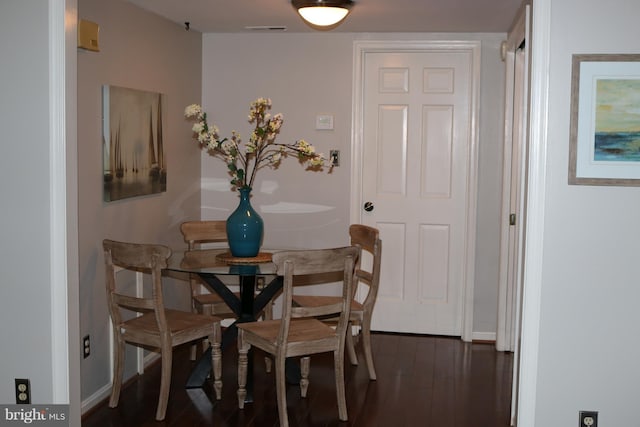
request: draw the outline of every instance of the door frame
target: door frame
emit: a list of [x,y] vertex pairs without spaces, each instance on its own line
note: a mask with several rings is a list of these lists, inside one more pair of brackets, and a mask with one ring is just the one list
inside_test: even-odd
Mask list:
[[[509,351],[514,353],[513,363],[511,413],[510,425],[516,425],[518,414],[519,391],[520,343],[524,267],[527,218],[527,183],[529,140],[529,111],[531,83],[531,3],[525,0],[508,34],[503,51],[506,69],[505,82],[505,116],[504,139],[503,188],[503,200],[501,222],[501,238],[498,313],[498,325],[496,337],[496,350],[501,351]],[[524,42],[524,60],[522,84],[523,99],[520,106],[515,104],[514,95],[518,89],[515,71],[517,53]],[[513,125],[518,119],[521,123],[518,136],[514,132]],[[514,210],[512,211],[512,197],[514,188],[517,191]],[[513,170],[514,150],[517,154],[517,164]],[[510,224],[509,218],[512,213],[516,219],[515,224]]]
[[550,93],[549,87],[551,54],[551,0],[532,0],[531,17],[531,84],[529,119],[529,141],[527,215],[525,251],[521,321],[520,332],[520,351],[518,375],[519,377],[516,426],[521,427],[532,427],[536,426],[537,385],[539,362],[538,352],[540,335],[542,279],[543,266],[546,199],[547,154],[549,121],[548,112]]
[[[525,2],[518,13],[506,40],[503,45],[503,52],[506,70],[505,77],[505,109],[502,191],[501,227],[497,329],[496,334],[496,350],[501,351],[515,351],[519,337],[524,249],[525,238],[527,185],[526,181],[529,126],[528,119],[529,113],[527,108],[529,104],[531,67],[530,52],[530,25],[531,15],[529,2]],[[516,76],[514,72],[516,54],[523,40],[525,44],[524,87],[523,111],[514,104]],[[515,112],[520,110],[522,126],[518,139],[514,133],[513,126],[516,120]],[[519,153],[518,164],[514,171],[512,162],[513,158],[514,144],[516,140],[521,144],[517,148]],[[511,196],[514,189],[518,192],[514,212],[511,206]],[[515,217],[515,224],[510,224],[510,217],[513,213]]]
[[365,54],[373,52],[381,53],[451,51],[472,53],[472,62],[470,92],[470,140],[467,185],[467,208],[465,226],[466,239],[463,286],[460,293],[462,322],[462,340],[468,342],[473,340],[473,315],[475,268],[476,227],[477,209],[478,151],[479,127],[480,63],[481,41],[447,41],[425,40],[423,41],[355,41],[353,51],[353,71],[351,171],[350,223],[361,223],[363,151],[363,116],[364,76]]

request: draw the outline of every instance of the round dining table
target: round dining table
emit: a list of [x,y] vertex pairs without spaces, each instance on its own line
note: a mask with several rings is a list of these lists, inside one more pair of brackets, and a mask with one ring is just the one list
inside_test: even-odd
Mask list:
[[[222,341],[223,357],[225,348],[237,338],[237,323],[256,321],[266,305],[271,303],[274,297],[281,291],[283,284],[282,277],[277,275],[275,264],[271,260],[271,254],[278,250],[266,250],[251,258],[236,258],[231,255],[228,248],[218,248],[214,249],[182,250],[173,251],[168,263],[167,270],[198,275],[209,289],[220,296],[236,315],[236,320],[223,331]],[[200,357],[186,384],[186,388],[199,388],[204,384],[211,370],[211,348]],[[292,383],[299,383],[299,368],[297,364],[287,363],[287,380]],[[253,364],[250,356],[247,383],[247,402],[253,401],[253,395],[249,387],[252,383],[253,373]],[[231,289],[224,277],[238,277],[239,296]]]

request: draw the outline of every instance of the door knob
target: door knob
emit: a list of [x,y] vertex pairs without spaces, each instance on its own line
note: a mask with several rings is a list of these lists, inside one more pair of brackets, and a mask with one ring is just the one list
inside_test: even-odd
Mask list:
[[368,212],[369,212],[373,211],[374,207],[374,204],[371,202],[365,202],[364,206],[364,210]]

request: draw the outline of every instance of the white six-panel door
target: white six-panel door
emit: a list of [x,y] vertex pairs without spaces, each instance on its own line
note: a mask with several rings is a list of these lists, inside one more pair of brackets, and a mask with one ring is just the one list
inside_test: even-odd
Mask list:
[[[462,336],[468,280],[473,270],[468,258],[473,252],[475,221],[468,216],[475,215],[475,196],[475,155],[473,151],[474,132],[473,51],[466,49],[439,49],[390,52],[367,51],[362,57],[361,151],[360,222],[379,228],[383,242],[381,284],[372,324],[373,330]],[[364,209],[365,202],[370,202],[369,210]]]

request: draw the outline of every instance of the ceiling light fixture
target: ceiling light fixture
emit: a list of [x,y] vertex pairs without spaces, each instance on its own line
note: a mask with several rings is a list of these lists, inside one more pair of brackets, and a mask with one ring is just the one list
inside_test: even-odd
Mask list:
[[303,19],[313,26],[322,27],[328,27],[333,26],[341,22],[348,14],[353,4],[353,0],[292,0],[292,5],[298,12]]

